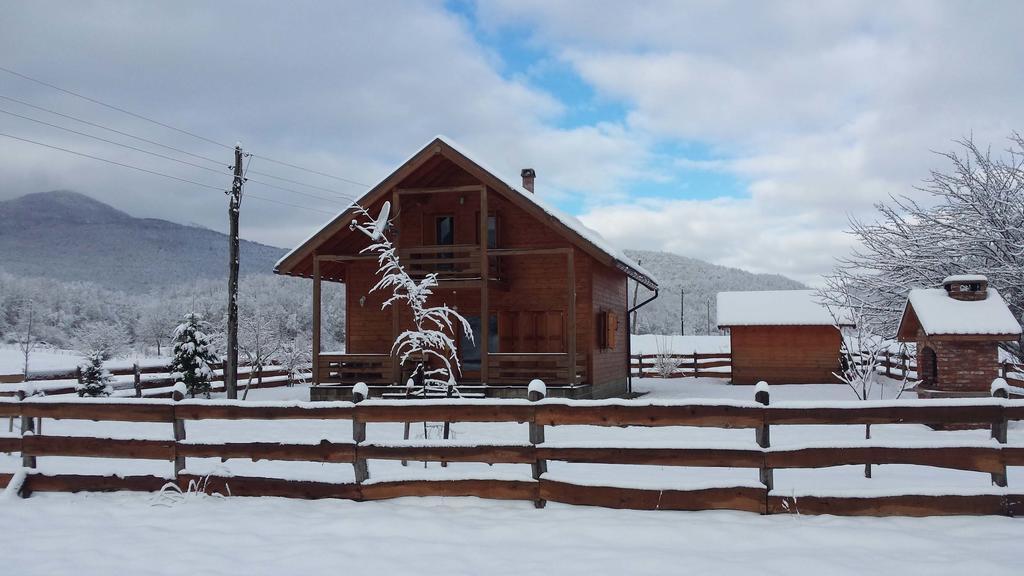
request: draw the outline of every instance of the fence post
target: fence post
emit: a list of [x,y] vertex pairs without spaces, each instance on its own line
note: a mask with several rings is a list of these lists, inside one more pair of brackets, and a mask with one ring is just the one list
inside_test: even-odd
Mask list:
[[[543,444],[545,440],[545,432],[544,425],[538,424],[534,413],[529,424],[529,440],[534,449],[539,444]],[[536,402],[546,397],[546,386],[544,382],[536,378],[528,384],[528,399],[532,402]],[[531,464],[532,472],[532,477],[539,482],[542,475],[547,472],[547,462],[543,459],[537,459]],[[546,503],[545,499],[540,498],[538,493],[538,497],[535,501],[535,508],[541,508],[545,507]]]
[[[24,438],[27,434],[34,435],[35,431],[33,418],[23,415],[21,417],[22,456],[22,466],[27,469],[32,469],[36,468],[36,458],[34,455],[26,454],[24,450]],[[26,395],[25,390],[17,390],[17,396],[20,402],[25,401]]]
[[141,375],[140,365],[136,362],[133,366],[133,370],[134,384],[135,394],[136,398],[142,398]]
[[[991,437],[996,440],[999,444],[1007,444],[1008,420],[1002,406],[1000,406],[999,417],[991,424]],[[1004,378],[997,378],[992,382],[991,389],[991,397],[1004,399],[1008,398],[1008,384]],[[991,476],[993,484],[999,487],[1007,487],[1007,478],[1006,469],[1004,464],[1001,473],[993,473]]]
[[693,356],[693,375],[695,378],[699,376],[699,367],[697,357],[697,353],[695,349]]
[[891,360],[891,352],[886,350],[885,355],[885,374],[887,377],[891,377],[891,369],[892,365]]
[[[177,418],[176,409],[173,422],[173,437],[175,441],[174,475],[176,484],[180,487],[179,476],[185,468],[185,457],[178,455],[177,448],[177,444],[186,439],[186,435],[185,420]],[[172,401],[176,403],[184,399],[185,395],[185,385],[179,382],[174,385],[172,393]]]
[[[365,441],[366,437],[366,423],[361,421],[358,416],[358,412],[354,410],[352,418],[352,428],[353,440],[355,447],[356,456],[353,463],[355,480],[356,484],[361,484],[369,479],[369,475],[367,463],[365,459],[359,457],[359,444]],[[366,399],[368,395],[368,387],[365,383],[361,382],[352,387],[353,404],[358,404]]]
[[[762,425],[756,431],[756,443],[763,449],[770,447],[770,427],[766,409],[763,413]],[[770,393],[768,384],[764,381],[759,381],[755,387],[755,401],[767,407],[770,403]],[[760,470],[760,480],[765,485],[767,493],[773,490],[774,481],[772,469],[766,466],[766,457],[765,462]]]
[[639,354],[637,357],[638,363],[638,378],[643,378],[644,376],[643,358],[643,354]]

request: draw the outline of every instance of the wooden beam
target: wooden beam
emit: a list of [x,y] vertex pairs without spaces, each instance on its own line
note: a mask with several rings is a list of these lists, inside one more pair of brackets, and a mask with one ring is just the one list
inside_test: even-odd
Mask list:
[[399,195],[424,194],[447,193],[463,193],[480,192],[483,187],[480,185],[463,185],[461,186],[445,186],[433,187],[411,188],[395,188],[395,193]]
[[313,264],[313,313],[312,354],[313,366],[313,371],[312,378],[314,386],[318,386],[320,382],[318,366],[321,349],[321,282],[320,259],[318,255],[314,251]]
[[317,255],[316,259],[320,261],[333,262],[369,261],[375,261],[378,257],[367,255]]
[[[392,336],[391,341],[395,343],[400,331],[400,311],[397,305],[393,303],[391,307],[392,309]],[[403,384],[401,381],[401,366],[398,355],[392,355],[391,364],[392,383],[399,385]],[[391,214],[400,215],[400,198],[397,187],[392,190],[392,199]],[[400,240],[400,233],[393,240],[393,245],[397,252],[399,248]],[[398,227],[400,231],[400,221]]]
[[576,364],[577,360],[576,339],[577,326],[576,317],[576,290],[574,256],[574,251],[570,249],[566,252],[567,266],[568,304],[568,323],[566,330],[568,337],[568,351],[569,356],[570,384],[577,385],[577,377]]
[[[481,384],[486,384],[488,379],[489,359],[488,361],[489,345],[490,317],[489,310],[489,283],[485,280],[481,282],[480,321],[481,330],[479,347],[480,355],[480,376]],[[481,278],[485,279],[489,277],[488,242],[488,206],[487,187],[483,186],[480,190],[479,225],[480,229],[480,262]]]
[[572,252],[572,248],[558,247],[560,248],[504,249],[500,248],[490,250],[490,254],[494,256],[511,256],[542,255],[565,254]]

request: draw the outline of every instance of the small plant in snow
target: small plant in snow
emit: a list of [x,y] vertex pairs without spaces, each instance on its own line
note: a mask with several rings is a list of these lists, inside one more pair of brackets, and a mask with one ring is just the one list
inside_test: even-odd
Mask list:
[[76,386],[76,390],[79,396],[101,397],[110,396],[113,391],[111,374],[103,365],[103,352],[90,352],[80,366],[81,372],[81,380]]
[[[172,482],[165,483],[158,492],[154,495],[150,501],[151,506],[171,507],[183,503],[189,498],[193,498],[202,495],[207,495],[223,499],[225,495],[215,492],[209,492],[210,475],[209,474],[197,479],[191,480],[184,491],[176,484]],[[227,492],[227,496],[231,496],[230,485],[225,482],[225,488]]]
[[424,388],[452,392],[456,391],[456,373],[461,370],[452,335],[461,329],[471,342],[473,337],[470,323],[456,311],[445,305],[428,307],[427,302],[437,284],[436,274],[432,273],[417,281],[408,274],[400,262],[396,248],[385,234],[391,203],[385,202],[380,215],[375,219],[363,207],[357,210],[366,219],[363,223],[352,220],[351,228],[362,232],[372,240],[371,245],[363,249],[361,253],[377,253],[380,279],[370,290],[390,290],[392,295],[383,302],[382,308],[397,305],[405,305],[411,313],[413,325],[398,336],[393,344],[392,353],[399,355],[401,364],[405,364],[413,359],[426,365],[424,373]]
[[654,368],[657,374],[663,378],[669,378],[673,376],[682,364],[682,359],[679,358],[671,348],[670,339],[664,336],[658,336],[656,339],[656,355],[654,364]]
[[204,330],[208,324],[196,313],[185,314],[184,322],[177,326],[172,334],[174,358],[170,367],[172,379],[184,383],[191,398],[200,395],[210,398],[210,381],[214,375],[212,365],[219,361],[212,349],[207,335]]

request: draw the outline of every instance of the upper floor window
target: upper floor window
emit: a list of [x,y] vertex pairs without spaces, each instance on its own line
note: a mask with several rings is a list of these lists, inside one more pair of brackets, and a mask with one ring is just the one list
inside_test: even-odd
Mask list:
[[455,224],[453,216],[440,216],[435,219],[436,241],[436,245],[454,245],[454,238]]

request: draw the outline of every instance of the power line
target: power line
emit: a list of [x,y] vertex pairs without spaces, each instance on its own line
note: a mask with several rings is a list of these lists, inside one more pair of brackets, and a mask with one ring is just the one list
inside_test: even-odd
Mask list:
[[0,113],[2,113],[41,124],[100,141],[157,157],[223,175],[223,171],[161,154],[143,149],[76,130],[34,118],[15,113],[0,108]]
[[276,180],[277,180],[314,189],[325,191],[346,199],[353,199],[353,197],[340,193],[332,189],[310,184],[303,182],[281,177],[258,171],[252,171],[253,174],[259,175]]
[[0,71],[6,72],[10,74],[24,79],[59,91],[93,103],[163,127],[198,139],[212,144],[228,148],[234,148],[231,146],[217,141],[170,125],[130,111],[118,106],[112,105],[36,78],[23,74],[2,66],[0,66]]
[[129,133],[112,128],[80,118],[40,106],[8,96],[0,94],[0,99],[7,100],[28,107],[82,123],[91,126],[105,130],[170,150],[199,159],[205,160],[223,166],[223,162],[209,157],[197,154]]
[[366,188],[370,188],[370,185],[343,177],[333,175],[319,171],[307,168],[290,163],[259,155],[258,157],[270,162],[296,169],[319,175]]
[[41,142],[4,133],[0,133],[0,135],[24,142],[30,143],[79,156],[148,173],[215,190],[223,191],[223,187],[214,186],[143,168],[76,151],[61,147],[43,143]]
[[[338,203],[341,201],[337,198],[331,198],[301,191],[290,188],[280,186],[257,180],[246,178],[246,183],[253,183],[275,189],[289,192],[329,202]],[[356,198],[343,198],[347,200],[353,200]]]
[[[126,168],[178,181],[213,190],[224,191],[224,188],[199,182],[160,172],[84,153],[22,137],[0,132],[0,136],[48,148]],[[285,206],[328,214],[333,216],[337,213],[307,206],[285,202],[251,194],[246,196],[259,200]]]
[[[128,115],[209,143],[233,150],[233,146],[206,137],[165,123],[131,111],[56,85],[27,75],[0,65],[0,70],[7,73],[18,77],[59,91],[90,102]],[[347,178],[311,169],[291,163],[260,155],[266,161],[329,178],[350,184],[370,189],[370,185]],[[208,158],[202,157],[204,159],[217,162]]]
[[[204,170],[218,174],[223,174],[225,172],[194,163],[111,140],[51,123],[5,110],[0,107],[0,113],[6,114],[69,132],[128,149]],[[252,180],[252,182],[273,188],[329,202],[338,202],[337,199],[322,196],[258,181]],[[351,200],[353,198],[345,198]]]

